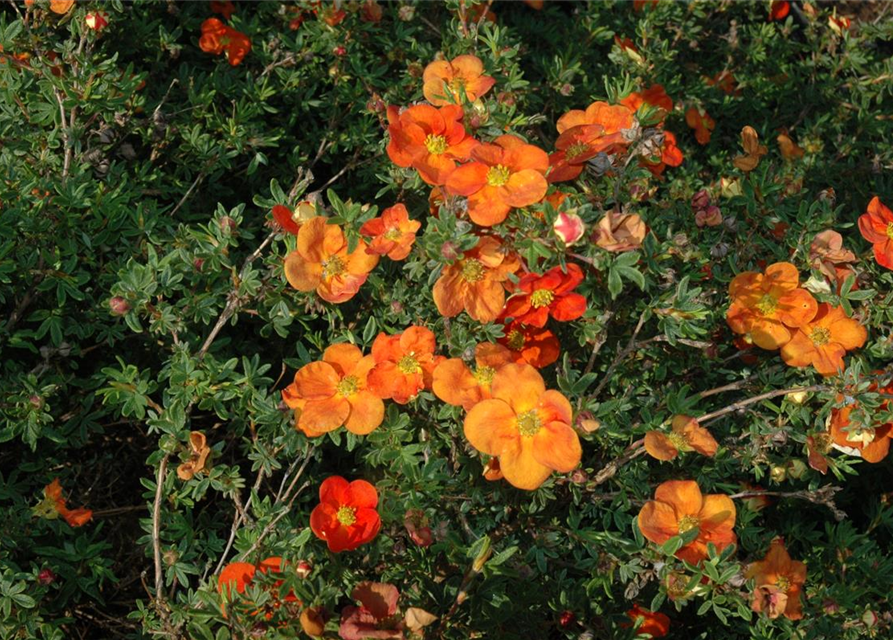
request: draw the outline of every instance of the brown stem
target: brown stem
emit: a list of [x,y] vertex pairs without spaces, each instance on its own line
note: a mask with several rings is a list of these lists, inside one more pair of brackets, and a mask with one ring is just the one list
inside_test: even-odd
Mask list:
[[730,495],[729,498],[734,499],[741,499],[753,497],[768,496],[783,498],[788,498],[805,500],[820,505],[824,506],[831,510],[836,520],[840,521],[844,520],[847,516],[845,512],[838,508],[834,500],[834,496],[843,489],[841,487],[828,485],[813,491],[802,490],[798,491],[785,492],[762,490],[749,490]]
[[750,405],[792,393],[801,393],[828,391],[830,387],[826,385],[811,385],[813,386],[791,388],[771,391],[736,402],[716,411],[705,414],[697,418],[699,424],[704,424],[727,414],[741,410]]
[[160,534],[161,522],[161,505],[163,494],[163,489],[170,453],[166,453],[160,463],[156,478],[156,490],[153,508],[152,529],[152,536],[155,574],[155,606],[166,627],[168,615],[165,605],[163,588],[164,582],[161,553],[161,538]]

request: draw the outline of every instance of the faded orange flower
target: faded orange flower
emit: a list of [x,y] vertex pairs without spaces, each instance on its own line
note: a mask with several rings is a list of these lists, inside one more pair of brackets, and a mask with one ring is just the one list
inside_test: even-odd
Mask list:
[[471,408],[464,421],[464,432],[471,445],[481,452],[498,458],[501,471],[508,482],[519,489],[535,490],[554,472],[567,473],[579,465],[582,453],[578,436],[572,427],[572,408],[566,397],[557,391],[547,390],[540,374],[530,365],[508,364],[501,368],[494,376],[491,386],[492,399],[483,400]]
[[393,260],[398,261],[405,259],[409,254],[415,241],[416,233],[421,226],[421,222],[416,220],[410,220],[406,208],[401,202],[384,210],[380,216],[364,223],[360,229],[361,234],[373,238],[366,250],[369,254],[384,255]]
[[695,136],[698,143],[702,145],[708,144],[711,138],[712,133],[716,125],[715,121],[704,109],[692,106],[687,109],[685,115],[686,124],[695,131]]
[[491,322],[498,317],[505,303],[505,281],[521,266],[518,256],[509,252],[496,237],[483,236],[475,247],[464,253],[460,259],[445,268],[433,288],[434,301],[440,314],[446,317],[454,317],[464,310],[474,319],[483,323]]
[[635,250],[641,246],[647,232],[647,226],[638,214],[621,214],[606,212],[595,230],[595,244],[604,249],[611,252],[623,252]]
[[776,139],[782,156],[787,160],[802,158],[804,154],[804,150],[800,147],[785,133],[780,133]]
[[[865,461],[871,463],[877,463],[886,458],[889,453],[891,441],[893,437],[893,422],[868,424],[856,423],[851,414],[858,404],[854,402],[841,408],[832,409],[830,424],[830,437],[839,446],[857,450]],[[893,397],[893,382],[879,389],[877,383],[873,383],[868,387],[868,392],[876,392],[888,397]],[[878,411],[885,412],[889,409],[891,399],[885,399],[879,404]]]
[[574,127],[582,125],[601,125],[604,129],[604,135],[609,135],[633,129],[635,125],[634,111],[625,105],[613,105],[600,101],[596,101],[589,105],[586,110],[571,110],[559,118],[556,127],[560,134]]
[[487,342],[477,344],[475,351],[475,361],[476,367],[473,372],[461,358],[451,358],[443,361],[434,369],[432,389],[436,396],[448,404],[455,406],[462,406],[466,411],[482,400],[491,398],[491,383],[496,373],[503,365],[513,362],[513,356],[505,346]]
[[769,618],[774,619],[782,615],[792,620],[800,620],[803,616],[800,594],[806,579],[807,572],[805,563],[792,560],[781,539],[775,539],[763,560],[750,564],[744,575],[749,579],[754,579],[755,583],[752,605],[752,609],[756,612],[766,611]]
[[768,266],[763,274],[756,272],[744,272],[735,277],[730,284],[729,291],[732,301],[726,317],[728,325],[736,333],[744,336],[763,349],[772,350],[780,348],[792,339],[792,330],[805,325],[813,318],[818,307],[816,301],[808,291],[799,287],[799,272],[792,263],[782,262]]
[[738,540],[733,530],[736,516],[736,507],[729,497],[721,494],[703,495],[695,481],[687,480],[682,481],[670,480],[659,485],[655,492],[655,499],[646,503],[638,515],[639,528],[646,539],[661,545],[676,536],[697,528],[699,533],[695,539],[678,550],[674,556],[693,564],[697,564],[708,557],[707,544],[714,543],[718,553]]
[[189,436],[190,446],[190,457],[187,461],[178,466],[177,471],[177,476],[182,480],[190,480],[197,474],[205,470],[206,462],[211,451],[207,444],[206,436],[201,431],[191,431]]
[[384,417],[384,404],[381,398],[369,390],[367,377],[376,363],[371,355],[364,356],[359,348],[352,344],[342,343],[330,346],[324,351],[322,360],[305,365],[295,374],[293,383],[283,391],[283,398],[289,405],[302,410],[296,414],[295,425],[309,437],[318,437],[342,426],[355,435],[368,435],[380,425]]
[[737,83],[733,74],[729,71],[721,71],[711,78],[705,78],[706,84],[717,88],[728,95],[739,96],[741,95],[741,90],[737,87]]
[[427,101],[435,106],[443,106],[451,104],[461,104],[463,99],[463,93],[468,102],[473,102],[488,92],[495,84],[495,80],[491,77],[483,74],[483,63],[479,58],[473,55],[461,55],[450,61],[434,61],[427,66],[423,73],[423,93]]
[[843,247],[843,237],[834,230],[826,230],[816,235],[810,246],[809,258],[811,267],[819,270],[834,284],[842,285],[848,276],[855,273],[850,265],[858,260],[854,253]]
[[679,453],[693,451],[712,458],[717,450],[718,444],[708,430],[700,426],[696,419],[685,415],[676,415],[672,422],[671,432],[667,434],[660,431],[652,430],[647,432],[644,439],[644,447],[647,453],[656,459],[664,461],[675,459]]
[[339,226],[327,224],[326,218],[318,216],[305,223],[298,232],[296,249],[287,255],[284,266],[286,278],[291,286],[300,291],[316,291],[321,298],[331,303],[342,303],[353,297],[366,280],[370,271],[378,264],[379,256],[367,253],[365,241],[360,240],[353,252],[348,252],[347,240]]
[[781,356],[787,365],[800,368],[812,365],[820,375],[827,377],[836,375],[845,368],[843,358],[846,352],[862,347],[867,339],[867,330],[858,322],[848,317],[841,307],[832,307],[827,303],[820,303],[814,318],[796,329],[790,341],[782,347]]
[[525,207],[539,202],[546,195],[548,184],[545,175],[549,168],[549,156],[542,149],[526,143],[516,136],[502,135],[496,139],[494,144],[482,144],[474,148],[471,153],[472,161],[457,168],[446,180],[445,189],[448,193],[468,197],[468,214],[472,221],[479,225],[488,227],[501,223],[512,209]]
[[760,144],[757,132],[751,126],[745,126],[741,132],[741,141],[745,154],[732,159],[735,167],[745,172],[749,172],[753,170],[757,167],[761,157],[767,154],[769,150],[765,146]]

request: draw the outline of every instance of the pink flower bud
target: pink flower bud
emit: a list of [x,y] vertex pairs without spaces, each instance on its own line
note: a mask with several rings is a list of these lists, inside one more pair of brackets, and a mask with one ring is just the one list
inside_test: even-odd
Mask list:
[[131,308],[130,304],[123,297],[115,296],[109,300],[109,306],[112,314],[121,316],[126,314]]
[[699,190],[693,197],[691,201],[691,206],[694,211],[696,211],[707,208],[711,203],[710,196],[706,190]]
[[585,226],[581,218],[576,213],[560,212],[557,217],[553,227],[555,234],[563,241],[566,246],[570,246],[578,242],[583,236],[585,232]]
[[42,585],[46,586],[54,582],[57,576],[52,570],[48,568],[44,568],[39,572],[38,577],[38,582]]
[[106,13],[101,11],[97,11],[95,12],[91,12],[86,15],[84,20],[87,27],[92,30],[99,32],[108,26],[108,18]]
[[220,219],[219,224],[222,230],[226,233],[230,234],[236,229],[237,225],[236,221],[232,218],[228,216],[224,216]]
[[346,53],[346,48],[343,46],[338,46],[334,47],[332,51],[334,55],[339,56],[344,56]]
[[445,242],[441,247],[440,253],[443,258],[447,260],[454,260],[458,257],[458,253],[455,245],[451,242]]
[[201,271],[205,260],[201,258],[196,258],[193,262],[193,266],[197,271]]
[[309,562],[305,561],[301,561],[297,563],[296,570],[296,574],[302,579],[306,579],[311,574],[313,567]]

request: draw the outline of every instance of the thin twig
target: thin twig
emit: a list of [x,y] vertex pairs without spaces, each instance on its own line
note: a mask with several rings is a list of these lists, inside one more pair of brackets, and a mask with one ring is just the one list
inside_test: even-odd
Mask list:
[[698,422],[703,425],[720,417],[733,412],[739,411],[750,405],[792,393],[802,393],[826,391],[831,388],[826,385],[814,385],[805,387],[797,387],[772,391],[738,401],[716,411],[705,414],[697,418]]
[[163,589],[164,577],[162,566],[160,529],[161,521],[161,505],[163,494],[163,489],[170,453],[166,453],[162,459],[159,466],[156,479],[156,490],[153,508],[152,533],[155,574],[155,606],[164,622],[167,623],[167,613],[165,606]]
[[57,89],[55,93],[60,108],[63,142],[65,149],[62,176],[63,181],[68,178],[72,158],[73,146],[70,130],[67,123],[67,116],[63,102],[63,97],[61,91]]
[[636,339],[644,324],[650,309],[646,309],[642,313],[630,339],[625,348],[620,351],[610,365],[589,400],[595,400],[610,380],[615,370],[626,357],[636,348]]
[[836,520],[841,521],[847,518],[847,514],[838,508],[833,498],[843,487],[827,485],[814,491],[800,490],[801,491],[784,492],[761,490],[750,490],[737,493],[729,496],[732,499],[740,499],[754,497],[767,496],[783,498],[802,499],[820,505],[824,506],[831,510]]
[[206,176],[206,171],[204,168],[197,176],[187,191],[174,208],[169,215],[172,217],[178,212],[192,194],[199,184]]
[[640,439],[632,443],[623,454],[603,467],[592,479],[587,485],[587,490],[600,485],[612,478],[622,466],[644,453],[644,439]]

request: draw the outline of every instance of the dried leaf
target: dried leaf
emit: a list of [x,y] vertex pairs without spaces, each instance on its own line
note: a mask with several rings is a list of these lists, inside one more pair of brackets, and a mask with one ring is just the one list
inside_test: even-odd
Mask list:
[[407,609],[404,620],[406,627],[412,631],[418,631],[436,621],[438,617],[420,608],[412,607]]

